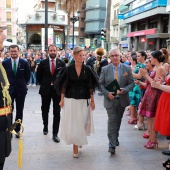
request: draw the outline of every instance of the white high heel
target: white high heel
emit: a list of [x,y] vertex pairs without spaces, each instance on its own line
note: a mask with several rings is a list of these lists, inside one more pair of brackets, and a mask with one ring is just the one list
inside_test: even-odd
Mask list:
[[134,130],[145,130],[145,125],[143,124],[137,124],[134,126]]
[[78,158],[78,146],[73,144],[73,156],[74,158]]
[[73,154],[74,159],[75,158],[78,158],[78,154]]

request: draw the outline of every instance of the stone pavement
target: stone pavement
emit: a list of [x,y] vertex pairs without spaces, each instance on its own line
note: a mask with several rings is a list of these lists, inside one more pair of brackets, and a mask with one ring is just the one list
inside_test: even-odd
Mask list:
[[[149,170],[164,170],[161,163],[166,160],[167,160],[167,156],[162,155],[161,151],[167,149],[168,145],[168,141],[166,138],[159,135],[158,136],[159,145],[157,149],[152,149],[150,150],[143,147],[147,140],[142,138],[143,131],[137,131],[133,130],[133,126],[127,124],[128,117],[124,115],[121,127],[119,140],[120,142],[120,146],[116,148],[116,153],[113,157],[108,153],[107,124],[107,115],[105,110],[103,107],[103,96],[98,96],[96,91],[95,98],[96,104],[96,108],[93,113],[94,117],[95,129],[95,134],[91,135],[88,139],[88,145],[84,146],[80,151],[79,158],[77,159],[72,157],[72,145],[68,146],[62,141],[58,144],[52,141],[52,109],[50,109],[49,122],[49,131],[48,135],[44,136],[42,131],[43,127],[41,115],[41,99],[38,93],[39,86],[36,87],[29,87],[28,93],[26,99],[24,113],[24,117],[23,124],[25,128],[23,136],[23,170],[81,170]],[[18,140],[14,137],[12,140],[12,152],[10,156],[6,160],[4,170],[18,170],[17,164],[18,154]]]

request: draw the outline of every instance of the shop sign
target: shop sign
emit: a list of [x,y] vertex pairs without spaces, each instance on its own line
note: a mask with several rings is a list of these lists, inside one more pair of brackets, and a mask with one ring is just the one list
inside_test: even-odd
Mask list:
[[146,42],[146,38],[140,38],[140,42],[144,42],[142,43]]
[[167,0],[155,0],[151,2],[150,2],[139,7],[127,12],[123,14],[118,14],[118,19],[125,19],[130,17],[134,17],[133,16],[144,12],[160,6],[161,8],[161,6],[166,7],[167,5]]
[[131,37],[140,36],[151,34],[155,34],[156,32],[156,28],[152,29],[144,30],[133,32],[131,32],[127,34],[127,37]]
[[121,44],[122,48],[128,48],[128,44]]
[[52,28],[57,31],[63,31],[65,30],[61,27],[56,25],[49,25],[49,28]]
[[153,41],[149,41],[149,45],[153,45],[155,43]]

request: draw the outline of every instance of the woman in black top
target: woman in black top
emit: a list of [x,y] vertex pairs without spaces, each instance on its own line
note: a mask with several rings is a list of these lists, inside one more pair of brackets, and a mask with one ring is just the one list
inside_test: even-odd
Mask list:
[[73,144],[73,155],[76,159],[78,156],[78,146],[80,147],[83,145],[87,144],[87,135],[89,135],[94,132],[93,120],[91,110],[95,109],[94,97],[93,93],[94,91],[94,85],[97,84],[98,86],[98,77],[90,67],[83,64],[84,58],[85,58],[85,54],[84,50],[80,47],[75,47],[73,51],[73,55],[75,60],[75,63],[65,68],[62,75],[62,80],[64,81],[60,81],[61,89],[61,99],[60,103],[59,103],[62,109],[61,128],[61,137],[69,146],[69,144]]

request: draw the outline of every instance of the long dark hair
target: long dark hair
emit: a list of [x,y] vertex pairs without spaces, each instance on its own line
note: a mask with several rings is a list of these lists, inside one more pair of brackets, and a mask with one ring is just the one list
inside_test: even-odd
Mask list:
[[158,60],[158,62],[164,62],[166,58],[165,53],[164,55],[161,51],[157,50],[151,53],[151,54],[153,57],[154,58]]

